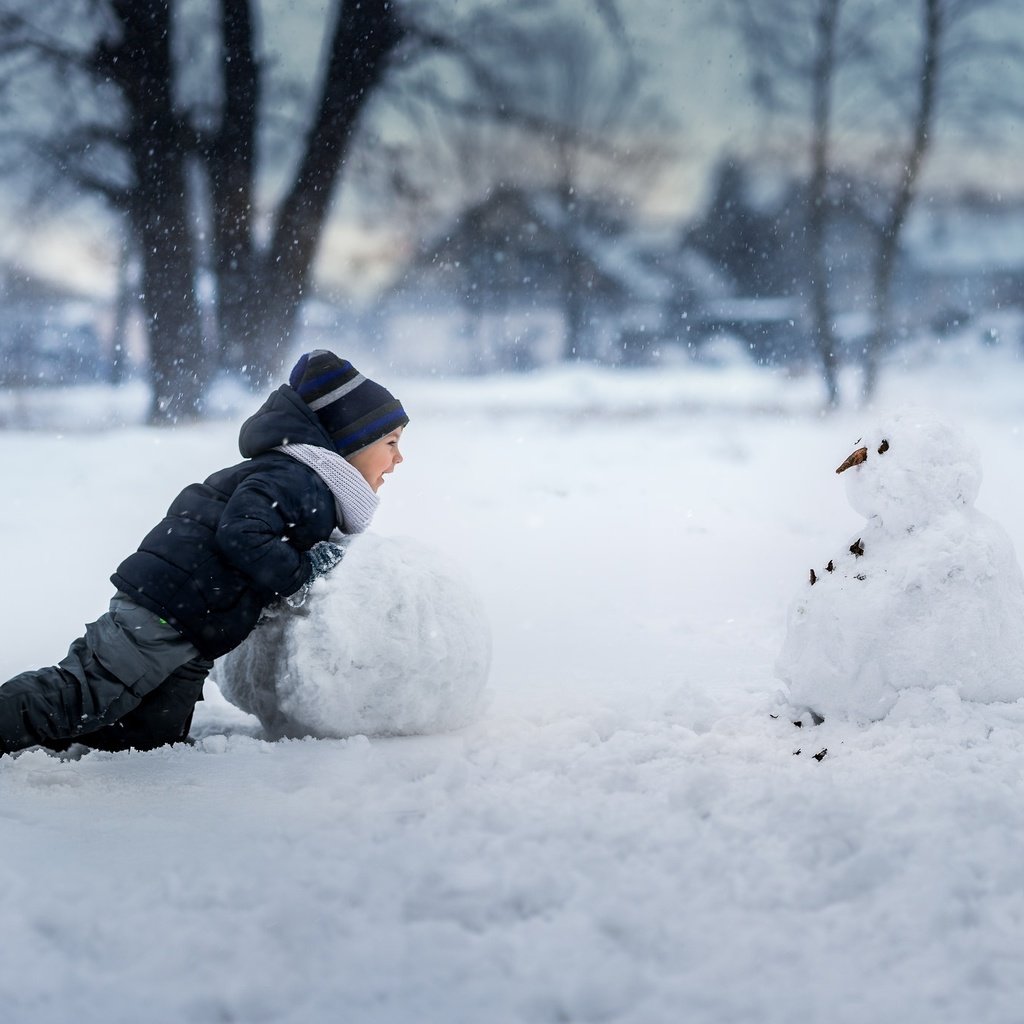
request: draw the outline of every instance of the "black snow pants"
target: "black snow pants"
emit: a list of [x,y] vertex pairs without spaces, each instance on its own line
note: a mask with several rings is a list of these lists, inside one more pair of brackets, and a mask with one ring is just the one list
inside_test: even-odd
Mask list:
[[213,665],[167,623],[120,593],[112,599],[109,611],[86,627],[85,635],[73,641],[66,657],[57,666],[21,673],[0,687],[0,754],[38,745],[60,751],[77,742],[101,750],[148,749],[187,739],[195,703],[202,698],[203,681]]

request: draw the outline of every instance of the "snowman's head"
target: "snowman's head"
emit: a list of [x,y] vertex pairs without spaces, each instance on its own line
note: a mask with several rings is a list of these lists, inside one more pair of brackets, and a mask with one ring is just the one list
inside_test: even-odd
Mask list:
[[923,526],[954,509],[971,507],[977,496],[981,480],[980,458],[976,447],[960,430],[938,420],[930,411],[908,410],[885,416],[870,433],[858,441],[856,451],[837,471],[843,474],[850,503],[854,509],[868,518],[877,517],[887,529],[897,530]]

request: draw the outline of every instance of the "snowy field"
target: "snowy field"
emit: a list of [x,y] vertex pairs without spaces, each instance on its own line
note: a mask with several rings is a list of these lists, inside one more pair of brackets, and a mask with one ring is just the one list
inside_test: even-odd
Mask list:
[[[220,1022],[511,1024],[570,1022],[812,1024],[1018,1024],[1024,1017],[1024,703],[966,704],[950,693],[905,694],[885,719],[867,727],[833,721],[798,729],[782,713],[773,666],[786,634],[786,610],[809,574],[863,526],[834,470],[876,418],[876,409],[818,417],[816,385],[755,371],[612,374],[583,370],[487,381],[403,381],[361,364],[394,388],[411,413],[403,464],[385,486],[376,532],[428,541],[458,560],[474,579],[493,626],[494,658],[485,714],[458,733],[411,738],[268,741],[208,683],[189,747],[61,759],[37,750],[0,760],[0,1011],[5,1024],[214,1024]],[[56,659],[110,597],[109,574],[186,483],[234,460],[238,417],[174,431],[108,426],[134,406],[110,413],[106,396],[39,397],[38,418],[64,417],[59,429],[0,432],[3,562],[1,677]],[[947,352],[939,363],[892,370],[878,405],[926,404],[961,425],[980,447],[985,476],[977,507],[1002,524],[1024,553],[1024,368],[1006,352]]]

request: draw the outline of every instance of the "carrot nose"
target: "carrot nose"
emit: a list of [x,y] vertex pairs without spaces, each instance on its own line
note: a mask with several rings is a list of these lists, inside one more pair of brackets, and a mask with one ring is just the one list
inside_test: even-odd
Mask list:
[[867,458],[867,447],[861,447],[853,452],[836,470],[836,473],[839,474],[852,467],[863,463]]

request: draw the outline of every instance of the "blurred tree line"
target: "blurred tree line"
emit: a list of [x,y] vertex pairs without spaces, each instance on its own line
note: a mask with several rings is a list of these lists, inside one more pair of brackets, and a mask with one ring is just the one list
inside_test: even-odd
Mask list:
[[[280,371],[344,173],[354,163],[368,201],[422,221],[434,194],[492,178],[501,161],[543,165],[557,176],[565,204],[571,207],[586,161],[644,170],[660,147],[637,140],[628,151],[615,143],[629,117],[645,114],[637,64],[629,53],[616,0],[586,0],[568,12],[536,0],[510,5],[482,2],[468,11],[442,1],[403,6],[390,0],[339,0],[327,5],[320,67],[302,101],[295,83],[275,80],[270,41],[261,38],[257,0],[0,0],[0,79],[11,102],[3,113],[8,129],[3,171],[26,175],[34,204],[93,195],[121,216],[129,254],[138,264],[137,290],[146,321],[154,423],[197,414],[211,364],[235,365],[256,386]],[[402,123],[397,141],[385,141],[375,123],[383,116]],[[573,252],[563,259],[568,306],[573,304]],[[213,324],[204,323],[201,306],[208,292],[214,309]]]
[[[660,93],[617,0],[476,0],[471,5],[444,0],[335,0],[325,5],[319,61],[302,84],[291,79],[275,61],[258,0],[0,0],[0,173],[23,186],[29,202],[57,204],[94,196],[120,217],[147,329],[154,423],[198,414],[211,367],[236,366],[256,386],[276,374],[290,347],[332,210],[345,192],[357,189],[366,215],[404,221],[411,236],[424,231],[440,209],[502,183],[542,182],[554,188],[568,223],[602,197],[611,204],[639,198],[680,156],[669,142],[701,98]],[[827,226],[835,211],[854,209],[874,233],[872,336],[864,351],[866,389],[874,388],[880,354],[890,338],[890,293],[895,255],[929,155],[944,135],[987,146],[1017,116],[1023,33],[1019,0],[721,0],[700,32],[729,32],[744,46],[752,93],[765,118],[758,142],[766,158],[781,154],[804,180],[791,286],[813,312],[813,335],[830,404],[840,401]],[[567,358],[578,357],[586,288],[570,231],[559,260]],[[723,218],[716,245],[748,247],[754,290],[767,226]]]
[[893,276],[903,230],[919,193],[923,167],[940,139],[958,138],[962,146],[998,145],[999,132],[1013,132],[1020,120],[1020,74],[1024,66],[1024,12],[1015,0],[722,0],[717,13],[722,25],[736,34],[749,58],[751,92],[777,134],[772,145],[797,157],[806,185],[801,197],[801,279],[794,283],[810,307],[813,334],[830,406],[839,403],[838,345],[831,291],[833,254],[828,245],[829,223],[836,215],[855,213],[872,234],[871,332],[863,351],[865,397],[870,397],[876,388],[880,355],[892,338],[891,307]]

